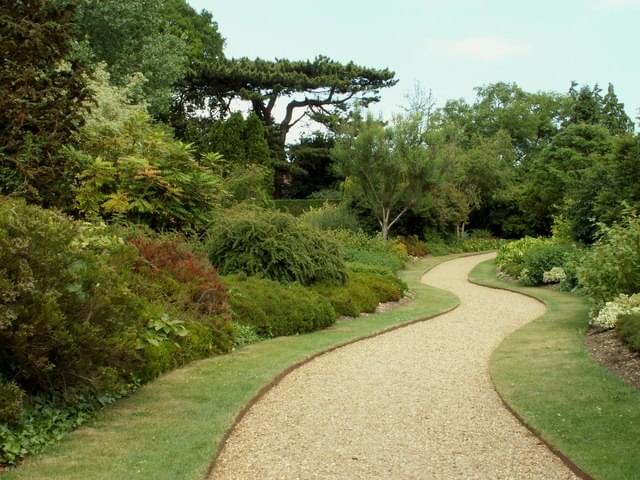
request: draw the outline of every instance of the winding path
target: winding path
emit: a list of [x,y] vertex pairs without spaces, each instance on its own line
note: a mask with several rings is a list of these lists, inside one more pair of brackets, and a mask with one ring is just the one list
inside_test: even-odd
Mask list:
[[573,473],[506,410],[492,387],[488,372],[490,354],[504,337],[544,312],[544,307],[534,300],[514,293],[477,286],[467,282],[468,272],[491,254],[457,259],[437,266],[423,277],[423,282],[455,293],[462,300],[459,308],[445,315],[345,347],[320,357],[293,372],[255,404],[232,433],[213,470],[211,479],[239,479],[350,479],[574,479]]

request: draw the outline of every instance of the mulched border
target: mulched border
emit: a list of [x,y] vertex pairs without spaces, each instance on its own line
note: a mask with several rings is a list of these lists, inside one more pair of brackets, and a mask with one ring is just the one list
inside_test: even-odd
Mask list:
[[594,329],[588,332],[585,343],[587,349],[592,359],[627,383],[640,390],[640,353],[632,351],[617,335],[615,330],[599,331]]

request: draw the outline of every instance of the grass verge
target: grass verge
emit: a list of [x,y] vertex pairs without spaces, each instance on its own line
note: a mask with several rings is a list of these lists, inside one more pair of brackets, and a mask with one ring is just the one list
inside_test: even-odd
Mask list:
[[527,425],[591,476],[600,480],[637,479],[640,471],[640,457],[637,452],[640,435],[640,391],[628,385],[592,360],[585,348],[585,336],[590,305],[584,297],[545,288],[522,287],[495,278],[495,261],[479,264],[470,274],[470,280],[483,285],[507,289],[533,296],[543,301],[548,307],[547,313],[518,330],[502,342],[492,355],[490,373],[500,395],[521,417]]
[[237,414],[259,390],[286,368],[317,353],[398,325],[438,314],[456,306],[459,300],[451,293],[421,284],[420,279],[425,270],[460,255],[424,258],[410,266],[399,274],[416,294],[413,301],[392,311],[349,320],[339,320],[332,328],[304,335],[277,338],[252,345],[231,354],[199,361],[169,373],[142,388],[133,395],[104,410],[94,421],[74,432],[42,454],[28,459],[23,465],[2,475],[2,480],[40,480],[155,479],[202,479],[221,440]]

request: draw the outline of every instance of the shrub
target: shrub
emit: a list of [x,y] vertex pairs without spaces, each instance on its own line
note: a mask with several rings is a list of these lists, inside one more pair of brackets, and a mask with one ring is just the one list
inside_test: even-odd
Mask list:
[[[12,424],[16,422],[22,413],[25,396],[24,391],[14,382],[10,382],[4,381],[0,376],[0,423]],[[3,461],[0,457],[0,463]]]
[[310,208],[302,213],[299,218],[307,225],[323,230],[330,230],[343,229],[356,232],[361,230],[361,225],[355,213],[343,204],[337,205],[326,202],[321,208]]
[[[524,283],[530,285],[539,285],[543,283],[544,273],[549,271],[554,268],[563,266],[568,256],[568,251],[567,247],[552,243],[546,242],[543,244],[535,245],[525,251],[521,261],[524,267],[520,274],[522,280],[524,276]],[[522,274],[526,271],[526,275]]]
[[640,353],[640,313],[633,313],[631,314],[620,315],[616,324],[616,331],[619,337],[633,350]]
[[146,322],[144,304],[130,289],[124,274],[136,258],[135,249],[120,243],[101,245],[83,240],[79,226],[61,214],[15,201],[0,201],[0,337],[0,374],[16,381],[28,394],[53,388],[81,388],[99,392],[118,390],[140,366],[141,360],[136,348],[136,333]]
[[154,283],[163,285],[165,290],[170,290],[169,294],[187,309],[193,309],[200,315],[219,315],[227,312],[228,308],[227,292],[220,280],[216,271],[205,258],[199,258],[185,242],[175,239],[170,240],[136,237],[131,239],[130,243],[136,247],[140,256],[136,264],[136,271],[140,272],[151,279]]
[[207,246],[211,262],[224,274],[243,272],[249,275],[259,274],[275,280],[284,281],[295,281],[305,285],[320,281],[341,284],[346,280],[346,271],[338,246],[320,232],[304,225],[292,216],[275,211],[246,206],[225,211],[217,220],[209,232]]
[[234,321],[243,325],[248,325],[254,328],[256,334],[264,338],[305,333],[328,327],[335,322],[335,312],[329,302],[316,292],[297,283],[283,284],[266,278],[250,277],[241,275],[228,276],[223,279],[229,290],[231,310]]
[[597,310],[597,315],[593,315],[590,321],[590,325],[602,329],[610,329],[615,327],[618,319],[623,315],[636,314],[640,313],[640,294],[631,295],[619,294],[614,300],[606,302],[603,307]]
[[597,304],[600,305],[613,298],[619,293],[632,294],[640,291],[640,217],[631,215],[621,222],[610,227],[601,227],[601,237],[585,256],[577,270],[577,275],[579,283],[586,293],[594,298]]
[[421,257],[426,256],[429,252],[427,245],[424,241],[419,240],[416,235],[412,235],[404,237],[398,237],[398,240],[403,243],[407,251],[408,255],[415,257]]
[[347,283],[342,287],[327,285],[316,285],[312,288],[325,297],[329,299],[337,314],[343,316],[357,317],[361,312],[374,312],[379,303],[400,300],[407,288],[403,282],[388,271],[379,272],[369,271],[350,271]]
[[543,273],[543,283],[548,284],[553,284],[560,283],[566,280],[567,276],[564,269],[561,267],[554,267],[550,270]]
[[525,254],[533,247],[543,245],[550,242],[544,239],[529,237],[525,237],[519,240],[506,243],[500,247],[497,254],[496,263],[501,271],[515,278],[519,278],[523,269],[525,268],[524,259]]

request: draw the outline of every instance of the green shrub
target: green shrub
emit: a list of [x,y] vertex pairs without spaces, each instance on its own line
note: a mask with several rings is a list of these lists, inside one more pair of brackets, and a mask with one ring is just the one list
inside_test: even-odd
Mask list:
[[500,270],[515,278],[519,278],[523,269],[525,268],[524,261],[525,254],[532,248],[550,243],[550,240],[530,237],[525,237],[519,240],[506,243],[499,248],[497,255],[496,262]]
[[628,216],[625,220],[610,227],[601,227],[601,237],[585,255],[577,271],[578,282],[587,294],[594,298],[597,305],[601,305],[621,293],[630,295],[640,291],[640,218],[636,216]]
[[544,243],[546,244],[536,245],[527,250],[522,257],[522,263],[524,267],[520,273],[520,278],[524,277],[524,283],[531,285],[539,285],[543,283],[544,277],[544,273],[550,271],[556,267],[563,267],[569,255],[568,248],[564,246],[552,243]]
[[303,224],[290,215],[275,211],[245,206],[225,211],[217,220],[209,232],[207,246],[211,262],[224,274],[243,272],[249,275],[263,275],[271,279],[282,281],[295,281],[305,285],[320,281],[341,284],[346,280],[346,270],[338,246],[321,232]]
[[267,338],[286,335],[305,333],[328,327],[335,322],[335,312],[328,300],[309,288],[296,283],[283,284],[273,280],[255,277],[249,277],[241,274],[227,277],[223,279],[229,290],[232,316],[235,322],[253,327],[257,335]]
[[321,230],[332,230],[343,229],[356,232],[361,230],[361,225],[355,213],[343,204],[339,205],[331,204],[327,202],[321,208],[310,208],[301,214],[299,218],[306,224]]
[[623,315],[618,318],[616,325],[616,333],[631,349],[637,352],[640,352],[640,313]]
[[343,316],[356,317],[363,312],[373,312],[379,303],[400,300],[407,288],[405,283],[386,270],[382,271],[350,271],[347,283],[343,286],[339,287],[328,285],[316,285],[312,288],[325,297],[329,299],[337,314]]
[[140,368],[141,360],[137,350],[136,332],[146,323],[144,304],[129,287],[126,277],[136,258],[135,249],[105,237],[102,244],[83,238],[80,227],[63,215],[19,202],[0,200],[0,338],[0,374],[18,383],[27,393],[46,392],[54,388],[66,389],[81,388],[99,392],[117,390]]
[[[24,391],[14,382],[10,382],[4,381],[0,376],[0,423],[13,424],[18,420],[22,412],[25,396]],[[2,463],[2,459],[0,457],[0,463]]]

